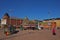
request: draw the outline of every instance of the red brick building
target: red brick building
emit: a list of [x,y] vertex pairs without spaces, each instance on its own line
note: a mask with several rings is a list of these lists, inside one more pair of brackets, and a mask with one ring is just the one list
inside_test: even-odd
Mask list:
[[22,24],[23,20],[19,18],[13,18],[8,15],[8,13],[5,13],[2,19],[4,19],[2,20],[6,19],[6,25],[10,25],[19,26]]
[[[18,27],[20,27],[22,25],[23,28],[35,28],[36,26],[36,21],[32,20],[30,20],[26,17],[23,19],[18,18],[14,17],[11,17],[7,14],[9,13],[5,13],[2,19],[3,19],[2,24],[7,25],[12,25]],[[5,21],[4,22],[4,20],[5,20]]]

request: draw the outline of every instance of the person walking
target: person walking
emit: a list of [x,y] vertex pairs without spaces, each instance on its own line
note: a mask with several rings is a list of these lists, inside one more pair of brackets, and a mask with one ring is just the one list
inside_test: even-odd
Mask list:
[[55,35],[56,35],[56,22],[53,22],[52,25],[53,29],[52,27],[52,34]]
[[55,35],[56,35],[56,31],[54,27],[52,30],[52,34]]

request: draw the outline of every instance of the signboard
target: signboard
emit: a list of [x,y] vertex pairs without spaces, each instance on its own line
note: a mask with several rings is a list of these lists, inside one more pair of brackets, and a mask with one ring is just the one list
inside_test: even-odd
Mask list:
[[1,19],[1,24],[4,24],[5,25],[7,21],[6,19]]

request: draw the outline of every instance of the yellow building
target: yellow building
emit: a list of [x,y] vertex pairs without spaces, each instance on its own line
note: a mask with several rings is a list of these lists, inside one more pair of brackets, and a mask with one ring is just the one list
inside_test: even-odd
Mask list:
[[54,21],[56,22],[56,27],[60,27],[60,18],[56,18]]
[[[50,27],[52,27],[52,24],[54,22],[56,23],[56,27],[60,27],[60,18],[52,18],[52,19],[47,19],[42,22],[45,23],[47,27],[49,27],[48,23],[50,22]],[[45,27],[45,24],[44,27]],[[46,23],[47,23],[47,24]]]

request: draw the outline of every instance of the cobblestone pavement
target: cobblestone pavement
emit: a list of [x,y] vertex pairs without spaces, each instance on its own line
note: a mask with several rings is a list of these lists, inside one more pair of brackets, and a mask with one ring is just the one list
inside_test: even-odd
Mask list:
[[20,31],[17,33],[9,36],[5,36],[5,34],[4,34],[2,29],[0,29],[0,40],[60,40],[60,29],[56,30],[56,35],[52,35],[52,31],[50,30],[26,30]]

